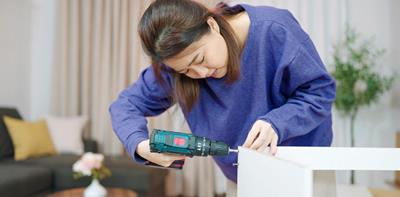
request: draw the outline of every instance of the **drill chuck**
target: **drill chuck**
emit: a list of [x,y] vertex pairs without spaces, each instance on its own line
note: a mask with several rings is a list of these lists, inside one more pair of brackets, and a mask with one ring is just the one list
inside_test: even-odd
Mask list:
[[210,155],[220,155],[218,156],[224,155],[228,155],[229,151],[229,148],[225,143],[216,141],[212,141],[210,145],[211,146],[210,151]]

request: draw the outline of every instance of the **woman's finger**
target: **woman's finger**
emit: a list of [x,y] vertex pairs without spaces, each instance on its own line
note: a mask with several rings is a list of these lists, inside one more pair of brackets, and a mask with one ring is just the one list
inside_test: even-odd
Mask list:
[[259,133],[259,134],[250,147],[250,149],[255,149],[255,150],[257,149],[266,142],[267,133],[266,128],[262,127],[261,126]]
[[167,154],[163,153],[162,156],[169,159],[169,160],[173,160],[173,161],[177,160],[181,160],[186,158],[186,156],[180,155],[171,154]]
[[275,134],[272,139],[272,141],[270,145],[270,152],[273,156],[274,155],[277,153],[277,148],[278,138],[276,134]]
[[264,152],[268,147],[269,146],[265,143],[261,145],[257,150],[259,152]]
[[173,162],[177,160],[181,160],[185,159],[185,156],[174,155],[166,154],[160,154],[157,158],[158,161],[157,161],[153,163],[157,163],[157,164],[165,167],[169,167]]
[[254,124],[249,133],[243,145],[243,147],[249,148],[250,146],[253,142],[257,136],[259,132],[259,128],[260,129],[258,125],[256,124]]

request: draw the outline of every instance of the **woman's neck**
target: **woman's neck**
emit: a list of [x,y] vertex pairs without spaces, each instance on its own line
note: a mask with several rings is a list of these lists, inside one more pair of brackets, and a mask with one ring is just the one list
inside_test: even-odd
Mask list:
[[250,26],[250,19],[247,13],[248,12],[243,11],[233,16],[229,17],[226,19],[234,31],[235,34],[239,40],[239,45],[242,50],[247,39]]

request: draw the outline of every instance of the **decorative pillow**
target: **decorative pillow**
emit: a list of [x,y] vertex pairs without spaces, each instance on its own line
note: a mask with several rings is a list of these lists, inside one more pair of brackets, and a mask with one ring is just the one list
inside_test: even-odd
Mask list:
[[45,121],[30,122],[24,121],[6,116],[4,116],[4,122],[7,128],[13,143],[14,149],[14,160],[21,160],[26,159],[32,157],[36,157],[46,155],[51,155],[56,154],[56,152],[50,137],[48,129]]
[[62,153],[70,153],[81,154],[84,152],[83,150],[82,133],[88,121],[87,117],[83,116],[67,117],[59,117],[49,116],[45,118],[50,131],[51,136],[55,145],[57,152]]

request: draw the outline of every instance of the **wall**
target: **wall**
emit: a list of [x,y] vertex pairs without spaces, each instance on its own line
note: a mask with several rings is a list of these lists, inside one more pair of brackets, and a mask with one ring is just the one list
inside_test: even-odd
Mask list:
[[30,24],[31,3],[27,0],[0,0],[0,106],[16,106],[24,117],[29,116],[30,88],[29,84],[30,80],[30,30],[31,22]]
[[31,119],[35,120],[47,115],[50,111],[52,77],[53,57],[53,48],[55,32],[55,17],[56,4],[54,0],[32,0],[31,29],[31,46],[30,50],[31,54],[31,74],[30,85],[31,95],[29,113]]
[[52,68],[54,27],[55,9],[55,0],[0,0],[0,101],[0,106],[16,106],[25,119],[32,120],[36,120],[48,114],[50,106]]

